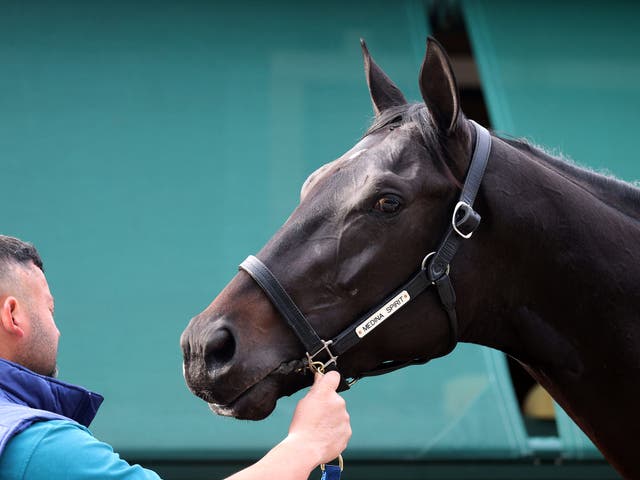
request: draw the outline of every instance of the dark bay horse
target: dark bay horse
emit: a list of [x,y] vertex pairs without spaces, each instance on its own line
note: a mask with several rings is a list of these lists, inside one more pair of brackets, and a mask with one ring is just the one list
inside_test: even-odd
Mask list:
[[[364,137],[341,157],[315,171],[302,187],[300,204],[257,256],[282,286],[319,338],[331,339],[373,308],[374,312],[409,279],[424,270],[427,254],[438,250],[447,231],[458,242],[456,255],[434,281],[446,276],[458,300],[451,309],[439,288],[426,289],[383,322],[370,317],[359,326],[371,330],[340,355],[335,366],[346,379],[444,355],[460,340],[496,348],[517,359],[540,382],[626,478],[640,478],[636,442],[640,437],[640,191],[628,184],[592,173],[550,156],[524,142],[491,136],[490,153],[473,208],[461,214],[482,217],[472,237],[465,240],[450,228],[459,221],[458,201],[482,130],[462,114],[454,75],[444,50],[430,38],[418,81],[424,102],[409,105],[401,92],[372,60],[363,42],[365,70],[376,118]],[[244,267],[207,309],[193,319],[182,336],[185,378],[191,390],[207,402],[215,413],[250,419],[262,419],[271,413],[278,398],[311,384],[302,343],[248,269]],[[584,132],[591,142],[598,132]],[[391,297],[398,304],[404,297]]]

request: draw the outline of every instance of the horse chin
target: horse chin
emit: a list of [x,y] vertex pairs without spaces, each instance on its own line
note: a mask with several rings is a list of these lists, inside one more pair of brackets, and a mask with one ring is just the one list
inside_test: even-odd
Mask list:
[[284,363],[259,382],[249,387],[234,400],[228,404],[224,405],[208,402],[210,408],[216,415],[228,416],[244,420],[261,420],[269,416],[275,408],[278,398],[288,396],[311,384],[312,376],[300,369],[301,362],[297,360]]
[[209,403],[209,407],[215,414],[223,416],[228,416],[244,420],[261,420],[269,416],[275,408],[277,400],[279,397],[279,389],[277,383],[273,378],[268,377],[248,389],[232,402],[226,405],[221,405],[213,403]]

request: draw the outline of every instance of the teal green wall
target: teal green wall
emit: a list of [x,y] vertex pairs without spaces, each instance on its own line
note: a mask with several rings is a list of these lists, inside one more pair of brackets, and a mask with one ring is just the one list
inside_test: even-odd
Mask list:
[[526,137],[556,153],[565,155],[578,163],[613,174],[629,181],[640,180],[640,164],[638,160],[636,132],[640,121],[640,3],[623,0],[574,2],[549,0],[532,2],[516,2],[508,0],[470,0],[462,2],[485,97],[493,127],[500,132]]

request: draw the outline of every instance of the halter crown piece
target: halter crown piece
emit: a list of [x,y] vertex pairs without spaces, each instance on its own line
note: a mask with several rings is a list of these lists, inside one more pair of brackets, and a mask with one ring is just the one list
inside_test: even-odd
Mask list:
[[[463,240],[470,238],[480,223],[480,215],[472,209],[482,179],[491,149],[491,136],[485,128],[470,120],[476,131],[474,151],[459,199],[453,210],[450,224],[437,249],[425,256],[418,272],[390,295],[378,306],[359,318],[335,337],[328,340],[321,339],[275,276],[261,260],[251,255],[240,264],[239,268],[249,274],[264,292],[298,337],[306,351],[305,365],[310,369],[319,370],[337,369],[338,358],[362,340],[373,329],[429,288],[434,285],[442,305],[448,316],[450,336],[448,348],[440,357],[449,353],[456,347],[458,325],[455,307],[456,297],[449,275],[449,266]],[[436,357],[423,357],[407,361],[387,361],[370,371],[361,373],[347,381],[343,380],[339,390],[347,389],[360,378],[386,373],[411,364],[425,363]]]

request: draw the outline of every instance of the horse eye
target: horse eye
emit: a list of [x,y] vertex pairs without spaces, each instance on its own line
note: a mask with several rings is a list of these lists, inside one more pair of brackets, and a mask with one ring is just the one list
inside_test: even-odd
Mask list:
[[401,203],[400,198],[394,195],[386,195],[377,200],[374,206],[374,210],[384,213],[394,213],[400,209]]
[[401,116],[397,116],[388,124],[389,126],[389,130],[393,130],[398,127],[399,127],[402,121],[402,117]]

